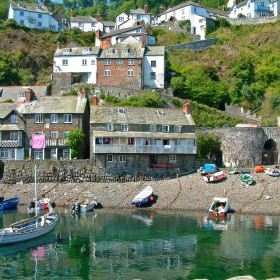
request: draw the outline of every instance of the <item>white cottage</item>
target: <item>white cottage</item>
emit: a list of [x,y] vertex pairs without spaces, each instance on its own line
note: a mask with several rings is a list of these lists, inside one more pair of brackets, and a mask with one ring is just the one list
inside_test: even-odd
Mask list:
[[12,18],[16,21],[18,25],[24,25],[30,28],[40,28],[38,29],[44,28],[61,31],[64,29],[52,15],[52,12],[50,8],[46,7],[44,0],[42,4],[22,2],[17,2],[11,0],[9,4],[8,13],[8,18]]
[[65,48],[61,49],[59,42],[57,49],[54,55],[54,66],[53,70],[55,74],[57,72],[64,73],[70,73],[80,77],[80,82],[85,83],[91,83],[96,84],[97,64],[97,58],[101,47],[78,47],[74,44],[70,44]]

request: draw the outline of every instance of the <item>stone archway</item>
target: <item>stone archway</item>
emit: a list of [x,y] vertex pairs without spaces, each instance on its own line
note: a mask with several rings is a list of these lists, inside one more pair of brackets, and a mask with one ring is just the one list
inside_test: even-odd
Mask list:
[[273,165],[278,164],[278,153],[277,146],[276,142],[272,139],[270,139],[265,142],[262,153],[262,164],[267,165]]

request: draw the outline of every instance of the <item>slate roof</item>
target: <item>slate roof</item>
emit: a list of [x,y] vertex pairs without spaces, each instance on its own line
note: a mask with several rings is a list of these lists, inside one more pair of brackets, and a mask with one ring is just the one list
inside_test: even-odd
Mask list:
[[139,26],[135,26],[127,28],[114,30],[106,34],[105,34],[99,38],[104,38],[113,36],[117,35],[131,31],[133,31],[139,29],[143,27],[143,25]]
[[17,111],[17,108],[23,104],[24,103],[0,103],[0,118],[2,119],[6,117],[8,115],[13,111]]
[[165,47],[163,46],[147,46],[145,52],[145,56],[164,56],[165,54]]
[[184,3],[182,3],[173,7],[172,7],[168,9],[162,13],[161,13],[157,16],[168,13],[169,12],[171,12],[178,9],[182,8],[186,6],[193,5],[193,6],[202,7],[202,6],[194,2],[190,1]]
[[71,17],[71,22],[81,22],[85,23],[89,22],[92,23],[96,23],[97,21],[96,19],[90,16],[82,16],[76,15],[78,16]]
[[12,99],[14,103],[15,102],[24,102],[25,98],[26,97],[20,97],[19,94],[21,92],[26,92],[26,91],[28,88],[33,90],[36,96],[43,96],[47,95],[47,86],[13,86],[1,87],[0,85],[0,102],[3,102],[9,99]]
[[145,13],[144,9],[140,8],[136,8],[138,9],[134,9],[130,10],[130,14],[152,14],[150,13]]
[[[56,51],[54,55],[55,57],[62,56],[79,56],[84,55],[82,56],[89,55],[98,55],[100,50],[100,47],[76,47],[74,48],[70,48],[73,50],[70,52],[66,52],[65,53],[64,48],[56,50]],[[91,48],[91,51],[85,51],[85,48]],[[68,49],[69,47],[65,48]]]
[[[120,107],[124,109],[124,113],[119,113],[119,107],[91,106],[90,121],[91,124],[97,123],[104,124],[108,123],[131,124],[146,124],[169,125],[185,125],[194,126],[195,124],[191,116],[186,116],[185,112],[181,109],[152,108],[140,107]],[[163,112],[162,116],[158,112],[159,110]]]
[[219,14],[223,16],[228,17],[227,12],[220,10],[212,8],[206,7],[206,11],[209,13]]
[[[145,49],[143,48],[141,43],[137,42],[138,43],[123,43],[114,45],[110,48],[101,50],[101,54],[100,54],[99,58],[121,58],[119,59],[126,58],[143,58]],[[129,52],[127,53],[123,53],[122,50],[124,49],[129,49]],[[108,53],[108,50],[110,50],[113,49],[113,53]]]
[[[42,13],[46,13],[49,14],[48,8],[49,7],[43,6],[40,4],[35,3],[21,2],[14,1],[10,0],[11,7],[14,9],[30,11]],[[42,10],[37,9],[37,6],[41,6],[42,8]],[[19,3],[23,4],[23,7],[21,7],[18,5]]]
[[102,22],[104,26],[113,26],[114,27],[115,26],[115,22],[113,21],[100,21]]

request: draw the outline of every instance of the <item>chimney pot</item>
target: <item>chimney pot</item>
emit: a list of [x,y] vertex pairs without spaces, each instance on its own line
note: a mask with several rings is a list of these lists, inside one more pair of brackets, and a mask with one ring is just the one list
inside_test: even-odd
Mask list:
[[95,94],[92,98],[92,102],[93,100],[92,105],[93,106],[99,106],[97,105],[98,103],[98,98]]
[[87,96],[87,92],[84,87],[81,92],[82,96],[82,97],[86,98]]
[[61,49],[60,48],[60,42],[58,40],[57,45],[57,50]]
[[164,12],[164,8],[162,6],[159,8],[159,12],[162,13]]
[[191,105],[188,103],[190,102],[186,103],[183,105],[183,109],[186,114],[187,115],[191,115]]
[[74,17],[74,13],[72,9],[71,12],[71,17]]
[[61,6],[58,6],[58,13],[61,14]]
[[96,18],[97,22],[101,22],[101,20],[102,20],[100,15],[98,14],[97,13]]
[[45,6],[46,2],[43,0],[42,2],[42,6]]
[[51,7],[49,5],[48,10],[50,14],[52,11]]
[[144,12],[147,13],[148,13],[148,7],[146,3],[144,6]]

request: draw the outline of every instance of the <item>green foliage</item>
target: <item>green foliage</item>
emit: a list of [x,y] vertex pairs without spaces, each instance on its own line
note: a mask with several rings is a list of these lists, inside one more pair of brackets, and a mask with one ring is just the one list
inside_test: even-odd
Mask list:
[[76,96],[78,94],[76,90],[75,90],[72,86],[71,89],[69,93],[67,93],[61,94],[64,96]]
[[69,132],[67,135],[67,140],[66,144],[70,149],[71,147],[71,157],[74,158],[80,158],[82,152],[84,147],[84,143],[85,135],[81,128],[76,128],[73,130],[69,131]]
[[12,99],[8,99],[4,101],[2,102],[4,103],[13,103],[13,100]]
[[279,90],[276,94],[275,92],[271,97],[270,96],[269,103],[272,109],[277,110],[275,109],[279,108],[280,104],[280,95]]
[[221,143],[219,139],[215,134],[211,133],[199,132],[201,133],[197,133],[197,152],[198,158],[203,159],[209,159],[213,157],[213,155],[219,151],[221,147]]
[[183,108],[182,107],[184,103],[185,102],[181,99],[174,97],[172,97],[169,101],[169,102],[179,108]]
[[219,18],[215,21],[217,21],[219,27],[223,27],[226,28],[230,27],[232,25],[224,18]]

